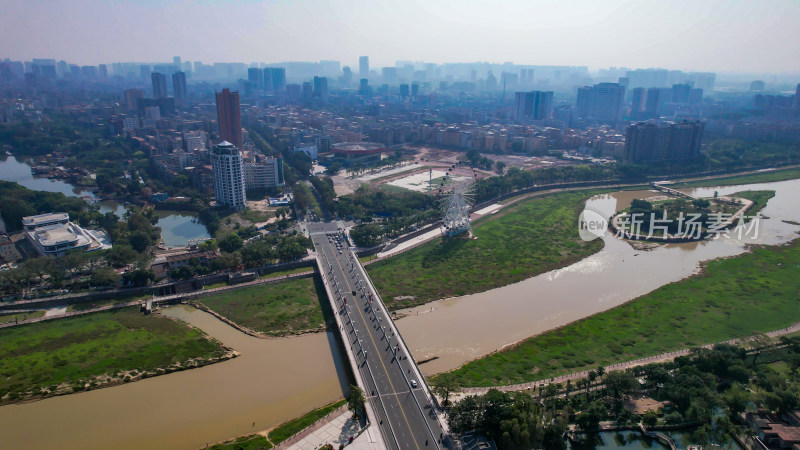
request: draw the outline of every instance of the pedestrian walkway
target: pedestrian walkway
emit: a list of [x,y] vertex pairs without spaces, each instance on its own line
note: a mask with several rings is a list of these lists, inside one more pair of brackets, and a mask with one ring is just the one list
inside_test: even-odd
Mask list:
[[[308,428],[277,447],[281,449],[300,450],[315,450],[326,444],[331,444],[336,449],[345,444],[348,448],[362,450],[384,448],[376,440],[372,434],[374,430],[368,429],[362,432],[359,423],[352,419],[352,413],[346,409],[338,414],[332,414],[325,420],[320,421],[317,425]],[[352,436],[353,442],[349,443]]]

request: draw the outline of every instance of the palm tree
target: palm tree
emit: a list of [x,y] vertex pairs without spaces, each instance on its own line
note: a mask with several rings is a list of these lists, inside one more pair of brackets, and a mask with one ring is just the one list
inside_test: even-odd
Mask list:
[[592,384],[595,380],[597,378],[597,374],[594,370],[590,370],[588,374],[588,379],[586,393],[586,398],[588,402],[589,393]]

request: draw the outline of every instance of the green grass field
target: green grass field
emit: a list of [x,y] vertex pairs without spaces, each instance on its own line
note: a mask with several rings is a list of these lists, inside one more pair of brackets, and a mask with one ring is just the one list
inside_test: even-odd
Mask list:
[[[601,249],[602,241],[583,242],[578,235],[578,217],[587,199],[600,191],[588,191],[560,193],[521,201],[494,215],[477,220],[474,225],[475,240],[456,239],[445,241],[437,240],[391,258],[367,266],[368,271],[389,309],[397,309],[417,305],[442,298],[470,294],[514,283],[538,274],[573,263]],[[402,296],[414,297],[401,300],[394,299]]]
[[744,198],[754,202],[753,206],[747,211],[746,215],[751,216],[761,211],[766,205],[768,200],[775,196],[775,191],[767,190],[762,191],[744,191],[735,193],[730,196]]
[[800,178],[800,168],[786,169],[762,172],[754,174],[743,175],[724,177],[705,180],[701,180],[686,182],[681,182],[668,186],[673,188],[696,187],[721,186],[744,184],[760,183],[781,181]]
[[55,386],[62,383],[75,384],[79,381],[106,374],[110,375],[131,370],[145,371],[196,358],[218,356],[224,350],[217,342],[210,340],[200,331],[170,319],[157,316],[144,316],[134,308],[124,309],[38,323],[0,330],[0,397],[11,392],[12,400],[21,392]]
[[11,322],[27,320],[37,318],[44,316],[45,311],[33,311],[33,312],[6,314],[0,315],[0,324],[8,323]]
[[485,386],[517,383],[536,380],[661,353],[782,328],[800,320],[799,296],[800,292],[800,239],[788,245],[777,247],[754,247],[753,252],[731,258],[711,261],[702,273],[665,286],[623,305],[526,340],[515,346],[469,363],[453,372],[465,386]]
[[265,436],[261,435],[255,434],[253,435],[244,436],[222,443],[211,446],[210,449],[215,450],[267,450],[272,448],[272,446]]
[[344,404],[346,400],[341,400],[326,406],[310,411],[301,417],[282,424],[268,433],[269,440],[276,445],[279,444],[335,410]]
[[323,307],[329,310],[324,290],[315,276],[276,283],[237,289],[201,297],[197,300],[212,310],[238,324],[255,331],[275,336],[289,335],[309,331],[321,331],[325,325]]

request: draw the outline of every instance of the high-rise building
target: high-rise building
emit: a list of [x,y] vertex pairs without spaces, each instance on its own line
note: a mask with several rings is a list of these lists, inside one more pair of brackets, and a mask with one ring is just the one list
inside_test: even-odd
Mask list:
[[545,120],[549,118],[552,110],[553,91],[533,91],[531,92],[517,92],[515,95],[515,105],[514,116],[516,121],[533,120]]
[[286,68],[274,68],[272,73],[273,81],[273,86],[274,90],[278,91],[282,91],[286,89]]
[[796,91],[793,100],[793,109],[798,110],[800,110],[800,83],[798,83],[796,87]]
[[177,72],[172,75],[173,88],[173,92],[176,104],[181,105],[185,104],[187,99],[187,95],[186,76],[185,72]]
[[703,95],[704,91],[700,88],[692,88],[690,90],[688,102],[691,104],[697,104],[702,103]]
[[620,120],[622,116],[625,94],[625,87],[617,83],[600,83],[590,87],[585,86],[578,89],[577,108],[579,117],[608,122],[614,122]]
[[659,88],[648,88],[647,91],[645,106],[645,112],[648,117],[654,118],[659,117],[661,106],[664,102],[662,96],[663,91]]
[[[104,80],[108,78],[108,69],[106,64],[100,64],[98,67],[99,71],[99,75],[102,80]],[[53,71],[53,78],[55,78],[55,71]],[[51,66],[54,68],[55,70],[55,66]]]
[[359,59],[359,77],[362,78],[368,78],[369,76],[369,57],[367,56],[361,56]]
[[588,86],[578,87],[577,94],[577,103],[576,107],[577,111],[577,116],[584,119],[588,119],[590,113],[592,100],[592,88]]
[[404,83],[400,85],[400,94],[401,98],[405,98],[409,96],[410,92],[410,87],[408,84]]
[[259,90],[263,88],[263,82],[264,78],[262,69],[252,67],[248,69],[248,80],[251,89],[255,90]]
[[654,122],[632,124],[626,131],[625,160],[630,161],[640,162],[663,161],[680,161],[694,158],[700,155],[701,142],[704,129],[704,123],[699,121],[681,121],[683,122],[659,125]]
[[214,182],[214,188],[215,198],[218,205],[224,205],[236,210],[246,207],[246,190],[244,178],[244,172],[242,156],[239,148],[227,141],[224,141],[213,147],[210,155],[212,168],[212,174]]
[[645,110],[646,89],[641,87],[633,88],[632,94],[631,111],[631,115],[635,116],[644,112]]
[[143,91],[139,89],[129,89],[124,92],[126,103],[128,108],[132,110],[138,108],[138,99],[142,99],[145,95]]
[[232,143],[237,149],[241,149],[243,140],[242,133],[240,104],[238,92],[232,92],[228,89],[223,89],[223,92],[216,92],[216,102],[218,117],[218,122],[220,133],[220,140]]
[[273,91],[273,82],[272,75],[273,73],[272,68],[264,68],[263,71],[262,85],[264,90],[268,92]]
[[600,83],[592,87],[592,103],[589,116],[595,119],[613,122],[621,119],[621,114],[625,96],[625,88],[617,83]]
[[689,101],[690,92],[692,88],[689,84],[673,84],[671,91],[671,101],[674,103],[688,103]]
[[157,72],[152,72],[151,77],[153,93],[153,98],[157,99],[160,98],[165,98],[168,96],[167,91],[166,77],[164,74]]
[[342,81],[344,86],[348,86],[351,84],[352,80],[352,72],[350,67],[348,66],[344,66],[342,70]]
[[283,170],[283,165],[282,158],[274,158],[270,157],[263,161],[244,164],[244,177],[246,189],[265,189],[284,185]]
[[392,84],[396,83],[398,72],[396,67],[382,67],[382,76],[385,83]]
[[327,98],[328,94],[328,88],[327,77],[321,77],[315,76],[313,79],[314,97]]

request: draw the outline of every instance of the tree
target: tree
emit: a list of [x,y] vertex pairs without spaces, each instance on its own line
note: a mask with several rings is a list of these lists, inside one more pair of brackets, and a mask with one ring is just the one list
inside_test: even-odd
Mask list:
[[352,411],[354,418],[360,415],[364,408],[365,402],[365,398],[364,393],[359,387],[355,385],[350,385],[350,394],[347,401],[348,405],[348,410]]
[[230,233],[219,241],[219,248],[223,251],[228,253],[232,253],[242,248],[243,244],[242,238],[236,233]]
[[658,416],[656,412],[652,410],[649,410],[645,412],[645,413],[642,417],[642,422],[644,425],[651,426],[655,426],[657,422]]
[[451,394],[460,390],[461,386],[457,378],[452,373],[444,373],[433,379],[432,383],[433,385],[433,393],[442,398],[443,398],[443,406],[447,406],[449,403],[449,398]]
[[506,163],[502,161],[497,161],[495,164],[497,173],[501,174],[503,173],[506,166]]
[[760,355],[771,343],[771,339],[763,333],[758,333],[752,337],[749,341],[750,346],[753,352],[753,359],[752,364],[755,365],[757,359]]
[[103,267],[93,271],[89,281],[96,286],[113,286],[120,281],[121,277],[116,271],[109,267]]
[[599,429],[599,424],[605,414],[605,405],[600,401],[594,401],[587,408],[577,415],[575,421],[579,428],[586,432],[592,432]]
[[626,371],[614,371],[607,373],[603,381],[606,387],[612,394],[614,398],[619,399],[624,395],[628,393],[636,387],[637,383],[634,374],[630,371],[624,370]]

